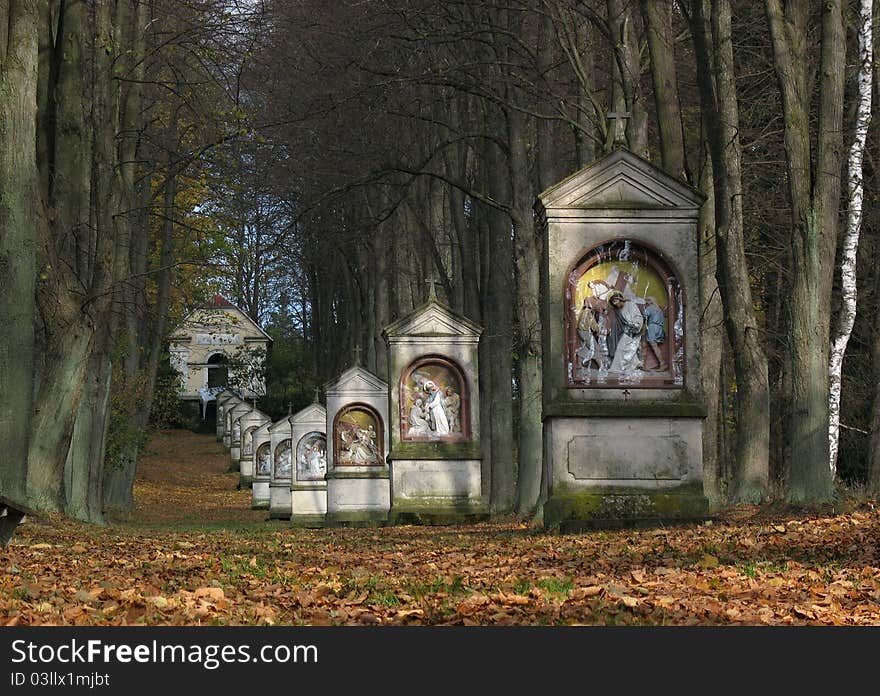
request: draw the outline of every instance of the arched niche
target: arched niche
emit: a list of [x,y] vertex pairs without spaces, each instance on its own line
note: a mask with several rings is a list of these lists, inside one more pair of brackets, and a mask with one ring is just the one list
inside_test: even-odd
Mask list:
[[271,462],[272,464],[270,442],[263,442],[257,449],[255,457],[255,475],[262,477],[267,477],[271,476]]
[[463,371],[453,360],[439,356],[423,356],[412,363],[402,372],[399,384],[400,424],[400,437],[402,441],[443,441],[457,442],[471,440],[470,419],[470,399]]
[[296,459],[297,464],[296,477],[298,481],[310,481],[323,480],[327,471],[326,444],[326,437],[324,433],[317,431],[313,431],[304,435],[297,444]]
[[646,244],[625,238],[607,241],[588,250],[570,270],[565,287],[565,308],[567,385],[571,388],[604,388],[622,386],[630,388],[679,388],[683,386],[685,331],[682,286],[670,263]]
[[287,438],[279,443],[275,448],[273,477],[276,479],[289,479],[292,475],[292,450],[291,439]]
[[256,425],[247,428],[242,435],[242,455],[251,455],[253,452],[253,433],[261,426]]
[[333,426],[334,448],[334,467],[343,466],[379,466],[384,464],[383,424],[380,415],[370,406],[364,403],[352,403],[341,409],[334,418]]

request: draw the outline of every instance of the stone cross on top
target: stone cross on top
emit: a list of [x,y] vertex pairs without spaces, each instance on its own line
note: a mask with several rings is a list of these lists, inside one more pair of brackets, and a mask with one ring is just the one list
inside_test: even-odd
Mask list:
[[356,345],[354,348],[354,364],[358,366],[362,365],[361,359],[362,349],[360,345]]
[[319,394],[319,388],[316,386],[314,390],[314,403],[319,403],[320,399]]
[[607,114],[606,118],[612,121],[613,139],[612,144],[614,146],[627,144],[626,135],[626,120],[631,117],[631,113],[624,111],[612,111]]
[[424,282],[428,284],[428,301],[437,301],[436,288],[435,286],[443,283],[435,277],[431,276],[432,277],[426,278]]

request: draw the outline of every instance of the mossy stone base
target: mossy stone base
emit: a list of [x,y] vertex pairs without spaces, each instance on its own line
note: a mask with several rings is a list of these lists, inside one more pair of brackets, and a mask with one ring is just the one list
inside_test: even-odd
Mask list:
[[241,475],[239,479],[239,488],[251,488],[254,480],[252,476]]
[[257,503],[252,503],[251,509],[255,510],[260,509],[269,509],[270,505],[269,499],[264,501],[261,501]]
[[544,525],[546,529],[558,529],[564,533],[592,529],[631,527],[648,527],[671,523],[693,522],[705,520],[709,515],[709,503],[701,488],[696,486],[683,486],[670,489],[654,490],[618,488],[596,488],[588,490],[558,492],[551,495],[544,507]]
[[330,527],[372,528],[388,526],[389,522],[387,511],[376,510],[378,511],[339,511],[327,514],[324,518],[324,527]]
[[321,528],[325,527],[325,515],[321,514],[295,514],[290,517],[290,523],[292,527],[299,528]]

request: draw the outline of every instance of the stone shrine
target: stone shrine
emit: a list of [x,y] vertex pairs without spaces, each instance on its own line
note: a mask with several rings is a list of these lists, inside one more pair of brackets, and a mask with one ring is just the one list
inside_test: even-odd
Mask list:
[[643,521],[698,519],[708,514],[708,503],[702,489],[702,420],[705,416],[700,380],[698,215],[705,196],[622,147],[542,193],[536,206],[544,238],[542,279],[544,467],[549,484],[543,520],[548,528],[574,529]]
[[240,417],[251,411],[253,407],[251,403],[244,401],[240,401],[226,410],[226,428],[223,441],[225,446],[229,449],[233,464],[231,466],[230,470],[237,471],[238,467],[239,452],[241,441],[241,425],[239,421]]
[[[252,410],[239,417],[238,421],[241,431],[241,443],[238,464],[240,474],[239,487],[250,487],[254,479],[254,446],[253,435],[260,426],[271,422],[269,416],[257,409],[254,402]],[[235,464],[234,455],[234,449],[230,453],[233,458],[233,465]]]
[[289,516],[292,524],[305,527],[323,527],[327,510],[327,486],[326,475],[328,466],[326,429],[327,415],[323,406],[316,402],[295,414],[291,419],[291,433],[294,446],[294,466],[289,488],[291,512]]
[[271,468],[268,488],[269,500],[269,518],[274,519],[288,519],[291,513],[290,496],[290,487],[293,470],[292,416],[287,416],[268,427],[270,437],[269,448],[271,455]]
[[388,399],[388,384],[362,367],[354,366],[325,386],[326,407],[327,459],[327,512],[325,521],[326,525],[379,525],[387,522],[390,508],[390,477],[387,459],[389,436]]
[[[270,430],[275,424],[270,421],[265,423],[256,429],[253,434],[254,464],[253,480],[251,485],[252,495],[251,509],[268,509],[270,505],[270,486],[272,466],[271,434]],[[279,423],[287,419],[282,419]]]
[[391,521],[447,523],[471,521],[487,515],[482,488],[484,477],[480,438],[479,415],[478,343],[483,328],[437,301],[431,283],[428,302],[384,329],[383,333],[388,349],[388,362],[391,379],[390,403],[391,427],[390,459],[392,500]]
[[236,404],[243,401],[237,394],[230,389],[226,388],[217,395],[216,412],[216,436],[218,441],[223,441],[226,433],[226,411]]

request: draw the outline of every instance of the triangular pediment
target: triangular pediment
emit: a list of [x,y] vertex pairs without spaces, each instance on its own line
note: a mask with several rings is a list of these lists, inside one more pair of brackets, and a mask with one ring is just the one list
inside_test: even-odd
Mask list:
[[334,381],[328,383],[325,387],[325,392],[369,393],[378,392],[386,392],[388,388],[387,384],[382,380],[364,368],[359,366],[355,366],[345,371]]
[[319,404],[313,403],[293,415],[290,419],[292,424],[326,424],[326,412],[323,406]]
[[622,147],[603,158],[584,168],[539,195],[539,202],[546,210],[563,208],[586,209],[695,209],[700,207],[706,198],[701,192],[671,176],[650,162]]
[[386,337],[409,336],[439,336],[462,337],[478,337],[482,332],[482,328],[470,320],[454,312],[444,305],[432,300],[385,328],[383,333]]
[[261,411],[257,410],[252,410],[239,417],[243,421],[249,421],[254,423],[258,423],[271,422],[271,418],[266,414]]
[[226,387],[215,397],[218,404],[223,404],[227,402],[239,402],[243,401],[240,395],[231,389]]
[[258,427],[254,432],[254,436],[255,438],[263,436],[268,434],[271,430],[271,429],[275,424],[270,420],[269,420]]
[[253,408],[251,403],[246,401],[241,401],[232,406],[231,408],[227,409],[227,413],[232,415],[233,419],[237,419],[238,418],[246,413],[250,412]]
[[288,430],[291,426],[290,419],[291,421],[292,416],[285,416],[273,423],[268,426],[268,431],[271,433],[277,432],[280,429],[287,428]]
[[272,338],[264,331],[262,327],[240,308],[225,301],[221,306],[204,305],[196,308],[186,315],[178,328],[169,336],[169,340],[176,343],[191,342],[197,334],[228,334],[239,335],[246,342],[252,342],[256,341],[260,343],[272,342]]

